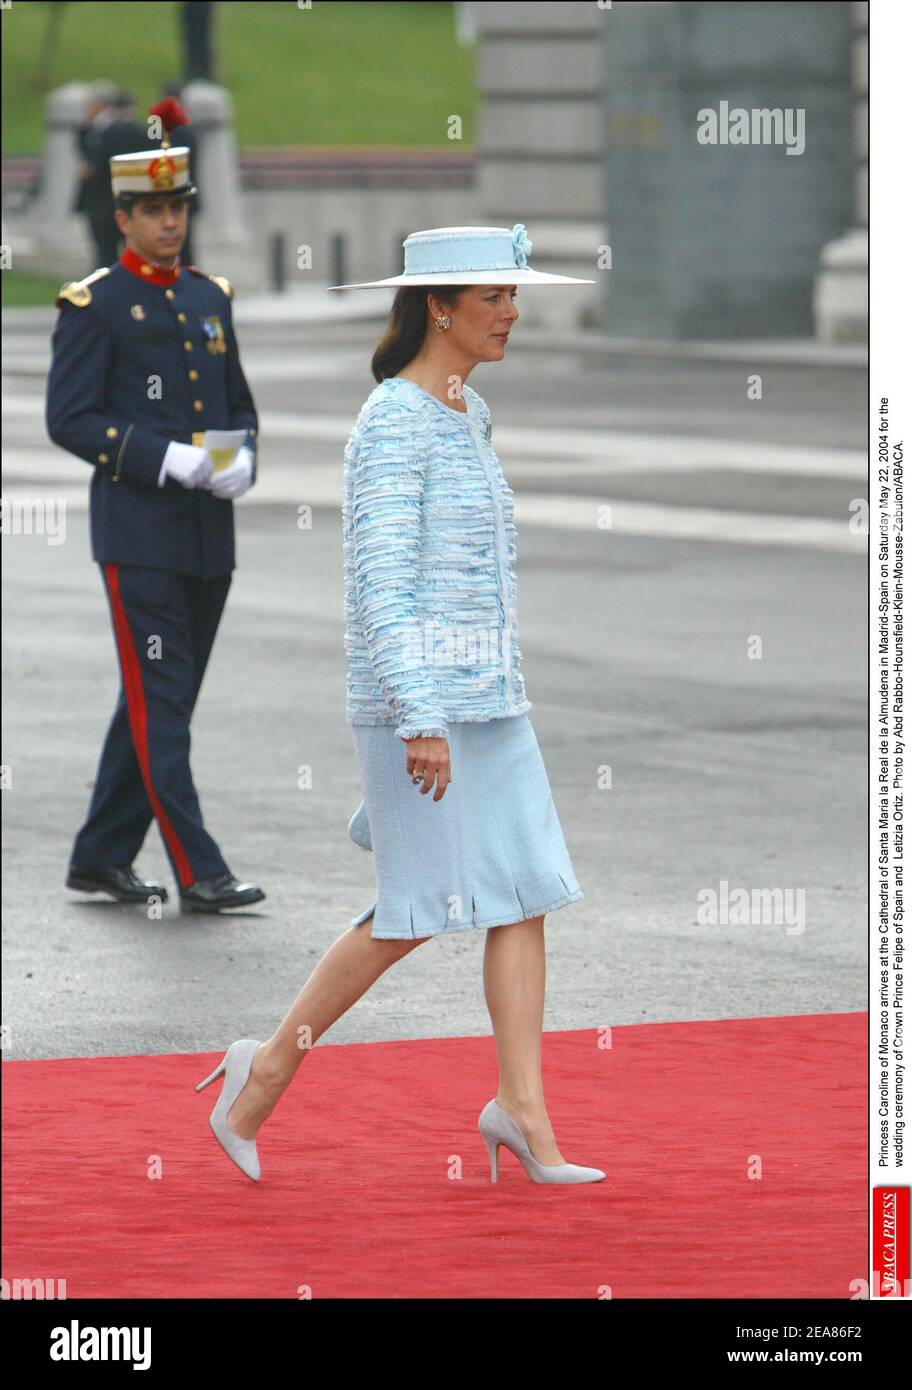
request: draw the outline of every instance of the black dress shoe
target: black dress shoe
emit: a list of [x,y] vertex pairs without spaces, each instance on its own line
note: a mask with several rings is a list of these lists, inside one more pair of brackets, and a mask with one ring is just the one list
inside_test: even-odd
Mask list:
[[106,892],[120,902],[146,902],[152,894],[167,902],[168,894],[164,885],[141,881],[130,866],[111,866],[93,869],[70,864],[66,881],[66,887],[86,892]]
[[223,909],[240,907],[261,901],[266,897],[265,893],[255,884],[238,882],[231,873],[222,873],[206,879],[198,880],[185,889],[181,889],[181,904],[183,909],[200,912],[217,912]]

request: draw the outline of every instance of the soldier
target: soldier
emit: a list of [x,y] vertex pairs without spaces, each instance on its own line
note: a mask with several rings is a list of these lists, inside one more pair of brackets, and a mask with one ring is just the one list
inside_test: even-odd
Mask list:
[[[153,893],[167,899],[165,887],[140,880],[131,867],[154,815],[178,884],[182,909],[211,912],[261,901],[266,896],[257,885],[236,881],[203,821],[189,763],[190,721],[235,567],[233,501],[256,481],[257,412],[241,365],[232,320],[232,288],[226,280],[181,263],[191,185],[186,147],[171,147],[167,132],[161,146],[110,158],[116,221],[127,242],[118,262],[62,287],[55,301],[59,308],[45,402],[49,438],[93,466],[90,497],[92,556],[99,564],[111,614],[121,676],[121,691],[104,743],[88,815],[73,844],[66,886],[86,892],[104,891],[120,901],[144,901]],[[206,428],[246,432],[228,466],[217,472],[203,442]],[[176,102],[165,132],[185,115]]]

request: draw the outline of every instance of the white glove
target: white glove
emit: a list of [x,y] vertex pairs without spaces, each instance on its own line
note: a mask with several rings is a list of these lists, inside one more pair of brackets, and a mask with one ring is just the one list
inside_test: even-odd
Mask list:
[[212,473],[212,460],[204,448],[173,441],[168,445],[163,461],[158,481],[159,487],[163,486],[169,475],[188,489],[205,485]]
[[254,457],[252,450],[245,445],[239,449],[229,465],[223,470],[214,474],[206,484],[207,489],[219,498],[228,499],[236,497],[247,491],[252,484],[253,463]]

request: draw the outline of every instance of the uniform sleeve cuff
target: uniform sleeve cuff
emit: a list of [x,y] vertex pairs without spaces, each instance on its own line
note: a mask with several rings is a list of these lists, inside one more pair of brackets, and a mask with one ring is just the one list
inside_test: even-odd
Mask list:
[[170,439],[160,435],[144,427],[133,425],[124,437],[114,474],[116,479],[151,487],[161,486],[160,478]]

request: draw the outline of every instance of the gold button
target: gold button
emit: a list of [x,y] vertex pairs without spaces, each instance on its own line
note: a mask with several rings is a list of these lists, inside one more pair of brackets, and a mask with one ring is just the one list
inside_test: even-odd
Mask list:
[[203,402],[199,400],[195,400],[193,403],[194,409],[199,412],[203,410],[204,406]]
[[172,299],[176,296],[173,290],[169,288],[165,290],[165,294],[167,298]]
[[190,351],[192,350],[193,346],[192,342],[188,340],[185,340],[184,345],[185,350]]
[[195,381],[199,378],[199,374],[196,369],[192,369],[188,372],[188,376],[190,380]]
[[109,463],[109,456],[105,453],[100,453],[98,456],[98,462],[103,463]]
[[116,427],[111,426],[107,428],[106,432],[106,436],[112,439],[118,437],[118,431]]
[[187,316],[183,312],[179,312],[177,316],[178,321],[183,323],[187,321]]

